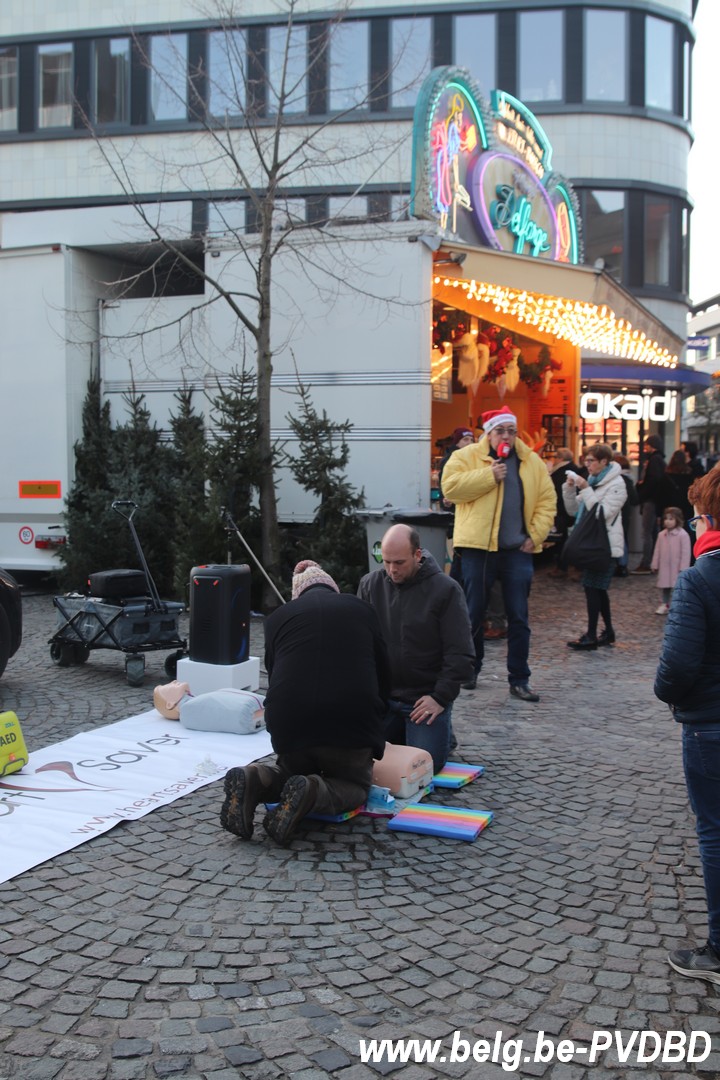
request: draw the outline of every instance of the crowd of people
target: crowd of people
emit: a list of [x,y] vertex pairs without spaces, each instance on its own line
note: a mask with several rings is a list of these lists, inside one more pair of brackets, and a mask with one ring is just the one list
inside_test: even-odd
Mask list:
[[720,617],[720,465],[704,475],[693,444],[683,444],[666,466],[660,437],[648,436],[637,489],[632,481],[628,460],[604,442],[584,447],[578,465],[567,448],[557,448],[548,464],[518,436],[517,419],[507,406],[483,414],[480,440],[469,427],[455,430],[442,469],[442,497],[454,510],[452,570],[446,575],[410,525],[392,525],[382,538],[382,567],[363,576],[356,596],[340,592],[334,580],[312,559],[296,565],[290,602],[266,618],[265,663],[269,681],[264,714],[277,760],[228,770],[220,818],[223,827],[246,841],[252,837],[256,810],[264,802],[263,830],[280,845],[290,843],[302,819],[310,814],[338,816],[357,809],[369,796],[374,761],[382,759],[387,742],[426,750],[439,772],[456,746],[451,711],[461,688],[474,690],[482,668],[487,607],[494,582],[499,583],[507,624],[507,670],[510,695],[528,703],[540,700],[530,686],[528,601],[533,577],[533,559],[551,535],[559,555],[552,574],[566,575],[565,562],[580,567],[587,612],[587,629],[567,645],[575,651],[590,651],[616,642],[608,591],[614,576],[628,574],[630,514],[638,505],[642,521],[642,560],[635,573],[655,572],[662,599],[656,613],[668,615],[654,689],[682,726],[683,763],[690,804],[695,815],[708,907],[708,941],[698,948],[675,950],[667,959],[677,973],[720,983]]

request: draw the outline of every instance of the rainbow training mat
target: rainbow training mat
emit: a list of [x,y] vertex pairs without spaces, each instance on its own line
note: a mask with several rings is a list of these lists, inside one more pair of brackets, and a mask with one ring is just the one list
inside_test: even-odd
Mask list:
[[[332,823],[340,823],[349,820],[364,811],[364,805],[357,808],[337,815],[311,814],[306,815],[302,820],[311,820]],[[277,807],[278,803],[265,803],[266,810],[271,811]]]
[[433,778],[434,787],[457,789],[469,783],[483,774],[485,770],[483,766],[448,762]]
[[490,811],[466,809],[424,804],[410,804],[387,823],[389,829],[412,832],[455,839],[473,840],[492,822],[494,815]]

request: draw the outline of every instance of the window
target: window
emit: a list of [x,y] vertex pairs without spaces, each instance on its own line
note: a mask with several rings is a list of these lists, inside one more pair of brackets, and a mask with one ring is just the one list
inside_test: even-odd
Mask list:
[[670,247],[671,225],[671,207],[669,198],[647,195],[645,201],[645,248],[644,281],[646,285],[670,286]]
[[231,236],[245,232],[246,218],[246,206],[244,200],[229,200],[210,204],[208,210],[208,218],[207,233],[208,237],[216,237]]
[[354,196],[332,196],[328,198],[328,217],[329,221],[336,224],[368,220],[368,204],[366,196]]
[[692,56],[690,43],[686,40],[683,44],[683,98],[682,115],[685,120],[690,121],[691,117],[691,88]]
[[289,30],[286,26],[271,27],[268,32],[267,76],[268,80],[268,110],[270,114],[306,113],[308,106],[307,78],[308,72],[307,43],[307,26],[294,26]]
[[585,14],[584,53],[584,99],[588,101],[625,102],[627,98],[627,20],[624,12],[588,9]]
[[128,123],[130,116],[129,104],[130,82],[130,42],[127,37],[95,41],[93,51],[93,105],[95,121],[101,124],[113,124]]
[[13,47],[2,47],[0,51],[0,131],[17,130],[17,50]]
[[151,86],[151,119],[155,121],[182,120],[187,119],[187,34],[170,34],[161,36],[156,36],[151,39],[151,70],[150,74]]
[[541,11],[537,12],[521,12],[518,17],[519,27],[519,98],[524,101],[561,101],[564,95],[563,58],[564,49],[563,16],[562,11]]
[[339,111],[360,107],[366,108],[368,104],[369,80],[369,24],[365,21],[340,23],[332,29],[329,47],[329,67],[328,78],[330,111]]
[[71,43],[57,43],[38,47],[39,99],[38,125],[41,129],[48,128],[71,127],[73,122],[72,90],[73,74],[73,52]]
[[282,199],[278,198],[276,205],[273,220],[273,230],[283,230],[306,223],[306,204],[304,198],[294,198]]
[[209,108],[212,115],[217,117],[238,116],[243,113],[245,106],[246,54],[247,43],[245,31],[240,30],[210,32],[209,37]]
[[393,193],[390,199],[390,220],[395,221],[407,221],[410,217],[410,195],[406,193],[401,194]]
[[431,67],[431,18],[394,19],[391,24],[391,107],[414,107],[420,86]]
[[488,96],[491,90],[497,87],[496,70],[496,16],[492,14],[455,15],[453,25],[454,47],[454,63],[459,66],[468,69],[478,83],[484,95]]
[[585,197],[584,220],[585,262],[593,266],[599,258],[603,261],[604,269],[621,283],[623,279],[623,259],[625,244],[625,194],[620,191],[608,191],[595,190],[587,192]]
[[671,22],[647,15],[645,37],[646,50],[645,77],[645,105],[668,111],[673,110],[673,75],[674,71],[673,52],[674,30]]

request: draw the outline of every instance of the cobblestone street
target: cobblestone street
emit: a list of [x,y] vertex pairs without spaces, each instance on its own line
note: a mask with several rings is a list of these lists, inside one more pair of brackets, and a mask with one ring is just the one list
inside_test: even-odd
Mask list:
[[[462,692],[453,716],[460,743],[455,759],[485,765],[485,776],[456,793],[433,793],[429,801],[495,811],[494,824],[473,843],[389,832],[384,821],[365,818],[306,830],[287,850],[273,845],[259,826],[251,843],[239,841],[218,826],[223,784],[219,781],[96,838],[0,886],[0,1080],[137,1080],[157,1077],[319,1080],[330,1075],[352,1080],[397,1072],[406,1080],[444,1076],[488,1079],[513,1075],[500,1063],[449,1060],[454,1031],[471,1043],[497,1035],[533,1045],[538,1032],[588,1047],[595,1030],[704,1030],[713,1036],[713,1052],[700,1066],[654,1062],[634,1071],[651,1080],[720,1073],[720,998],[715,987],[674,974],[664,956],[681,943],[705,941],[705,906],[695,836],[682,777],[679,728],[651,691],[663,627],[652,577],[615,580],[610,592],[618,645],[591,653],[572,653],[564,643],[585,630],[585,602],[579,582],[552,580],[541,566],[531,594],[531,682],[542,702],[530,705],[508,698],[504,642],[490,643],[477,691]],[[31,751],[151,708],[153,686],[165,681],[162,652],[148,654],[144,687],[127,686],[120,652],[94,651],[85,666],[60,669],[50,662],[48,640],[55,626],[50,594],[25,596],[25,641],[0,682],[0,707],[17,711]],[[562,1080],[604,1080],[628,1075],[615,1050],[607,1049],[592,1066],[582,1053],[570,1061],[522,1062],[514,1075]],[[447,1062],[361,1064],[359,1039],[444,1039]],[[262,657],[262,620],[254,618],[251,653]]]

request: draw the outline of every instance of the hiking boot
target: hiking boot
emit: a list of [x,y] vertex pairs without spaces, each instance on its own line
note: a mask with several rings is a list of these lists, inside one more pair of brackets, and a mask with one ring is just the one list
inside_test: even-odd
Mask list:
[[277,806],[267,813],[263,821],[263,828],[269,836],[279,844],[285,846],[290,842],[300,821],[314,808],[317,795],[317,782],[304,775],[297,775],[289,778],[284,785]]
[[597,641],[598,647],[614,645],[616,638],[614,630],[606,628],[599,634]]
[[577,651],[586,650],[595,650],[598,646],[598,642],[596,638],[591,637],[587,634],[583,634],[578,640],[567,642],[567,646],[572,649]]
[[255,809],[262,800],[266,790],[255,767],[251,765],[244,768],[231,768],[225,776],[224,787],[226,797],[220,812],[220,821],[223,828],[246,840],[250,840],[253,834]]
[[472,679],[468,681],[461,684],[461,688],[467,690],[474,690],[477,686],[477,675],[474,675]]
[[692,950],[678,950],[669,954],[667,959],[673,969],[683,976],[702,979],[711,983],[720,984],[720,958],[708,941],[703,947]]
[[510,694],[514,697],[527,702],[539,702],[540,698],[538,694],[534,693],[529,686],[526,682],[525,684],[510,684]]

